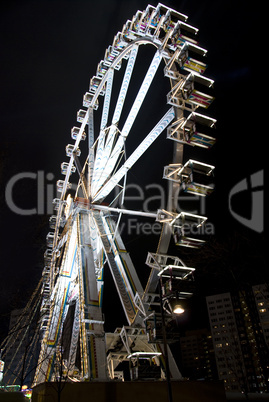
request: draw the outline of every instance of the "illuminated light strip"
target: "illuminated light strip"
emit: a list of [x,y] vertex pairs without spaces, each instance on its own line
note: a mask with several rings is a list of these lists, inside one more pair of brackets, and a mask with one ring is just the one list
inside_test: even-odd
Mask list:
[[[97,204],[91,204],[92,209],[95,210],[103,211],[108,212],[115,212],[118,214],[126,214],[130,215],[148,217],[156,219],[157,215],[156,213],[152,213],[148,212],[134,210],[119,208],[115,208],[108,206]],[[114,234],[114,230],[113,228],[112,234]],[[124,251],[125,249],[121,250]]]
[[93,203],[99,201],[103,199],[114,189],[117,184],[141,156],[150,146],[175,117],[174,109],[172,106],[168,111],[147,136],[130,156],[123,165],[117,172],[103,187],[99,192],[93,199]]
[[89,215],[89,219],[90,237],[90,241],[93,252],[97,257],[97,231],[95,226],[94,221],[90,213]]
[[106,171],[107,162],[108,162],[111,151],[113,145],[114,137],[118,131],[116,126],[112,125],[109,130],[105,144],[105,132],[103,131],[100,132],[100,137],[102,134],[102,147],[96,155],[96,162],[94,172],[92,179],[91,194],[95,194],[100,188],[108,176],[105,171]]
[[138,50],[138,45],[135,45],[131,51],[127,66],[125,72],[117,102],[114,114],[112,120],[112,125],[109,130],[107,137],[106,144],[102,156],[102,163],[97,176],[93,178],[92,193],[96,193],[101,186],[109,175],[106,168],[107,166],[107,162],[111,153],[112,148],[114,141],[115,134],[117,133],[117,129],[116,124],[119,120],[122,110],[131,78],[137,54]]
[[122,136],[127,137],[136,117],[141,107],[143,102],[157,71],[159,66],[162,59],[162,54],[158,49],[153,58],[150,66],[142,84],[129,114],[122,130]]
[[192,119],[193,118],[195,122],[196,115],[199,119],[200,116],[200,118],[205,120],[210,121],[211,124],[210,127],[213,127],[214,125],[217,121],[217,120],[213,118],[196,112],[192,112],[187,118],[184,123],[184,125],[185,125],[187,121]]
[[112,120],[112,124],[116,124],[119,120],[122,110],[127,92],[132,74],[137,54],[138,50],[138,45],[134,45],[134,46],[130,54],[128,62],[125,73],[120,91],[120,92],[115,110]]
[[[187,272],[183,273],[183,277],[185,277],[187,273],[187,275],[188,275],[194,271],[195,271],[195,268],[194,268],[183,266],[169,265],[165,267],[158,272],[158,276],[170,277],[170,269],[173,269],[178,272],[183,271],[181,272],[185,271]],[[168,271],[168,273],[165,272]],[[166,275],[163,274],[166,273]]]
[[93,253],[94,255],[94,259],[97,259],[99,254],[98,249],[98,235],[97,230],[95,226],[94,220],[91,214],[89,215],[90,225],[90,240],[92,248]]
[[160,356],[163,354],[160,352],[135,352],[127,356],[127,359],[134,357],[144,356],[147,357],[153,357]]
[[[125,290],[131,304],[131,306],[134,312],[138,311],[137,310],[133,299],[137,291],[128,269],[125,261],[121,256],[119,252],[115,253],[116,252],[113,252],[114,256],[114,260],[118,268],[118,271],[122,280],[123,285],[124,283]],[[108,234],[107,233],[107,237],[110,244],[113,250],[113,243],[115,243],[116,242],[112,240]],[[133,293],[133,297],[131,297],[130,291],[134,292]],[[106,222],[107,224],[107,220],[105,220]],[[110,229],[109,227],[108,225],[108,229]],[[115,244],[114,247],[116,248]]]
[[[118,139],[114,147],[109,159],[106,170],[106,176],[104,176],[104,180],[111,174],[118,160],[118,158],[124,146],[124,142],[130,131],[137,115],[141,107],[147,93],[150,87],[152,81],[156,73],[160,63],[162,59],[162,53],[158,50],[157,50],[149,68],[135,100],[127,118],[121,133],[121,135]],[[97,194],[93,192],[92,195]]]
[[102,173],[103,158],[103,154],[105,146],[105,136],[106,138],[105,128],[107,124],[109,109],[110,102],[111,96],[114,72],[113,68],[108,71],[108,75],[106,83],[106,90],[103,108],[100,126],[100,131],[94,166],[93,171],[93,176],[91,192],[96,192],[96,186],[100,177]]
[[63,296],[62,302],[58,315],[58,320],[54,336],[54,338],[47,341],[47,345],[50,346],[55,346],[58,340],[60,329],[61,323],[62,325],[62,320],[61,320],[66,303],[68,294],[69,292],[70,283],[68,283],[68,284],[65,288]]
[[105,131],[101,128],[98,140],[98,148],[96,154],[95,160],[92,177],[91,188],[91,192],[92,194],[96,192],[97,184],[98,186],[98,181],[102,173],[102,161],[103,153],[105,146],[105,139],[106,135]]
[[[98,236],[96,227],[93,219],[92,214],[89,214],[90,228],[90,240],[92,248],[93,255],[95,267],[95,271],[97,275],[100,270],[102,270],[103,262],[103,252],[100,239]],[[100,267],[99,267],[95,261],[99,261]],[[97,276],[97,280],[99,279]]]
[[[72,261],[71,265],[71,269],[70,271],[68,270],[64,271],[61,273],[60,274],[61,276],[71,278],[73,272],[73,268],[75,263],[76,254],[77,250],[77,245],[73,251],[73,256],[71,257]],[[69,259],[68,256],[65,262],[65,265],[67,265]],[[68,269],[68,266],[67,267]]]
[[105,128],[107,124],[109,108],[110,104],[112,88],[114,74],[114,70],[113,69],[109,69],[106,84],[106,90],[105,95],[103,108],[101,121],[100,128],[101,130]]
[[88,140],[89,148],[94,146],[94,112],[93,108],[90,108],[89,112],[88,125]]
[[89,185],[91,185],[92,175],[93,177],[94,161],[94,157],[95,159],[93,146],[94,144],[94,117],[93,108],[90,108],[89,112],[88,127],[88,135],[89,155]]
[[[88,271],[88,265],[87,260],[85,257],[84,252],[81,252],[81,256],[83,263],[84,264],[82,264],[84,268],[83,271],[83,276],[84,294],[84,298],[85,298],[86,306],[99,307],[99,297],[97,300],[93,299],[91,299],[91,295],[89,293],[89,287],[87,286],[88,280],[89,282]],[[83,219],[81,219],[81,215],[79,220],[80,222],[80,226],[83,225]],[[80,236],[82,236],[81,231],[80,232]],[[88,246],[89,248],[92,246]]]
[[206,163],[191,159],[189,159],[185,164],[180,171],[180,173],[183,172],[184,168],[189,167],[193,167],[191,166],[193,163],[198,165],[203,166],[210,168],[212,172],[215,168],[215,166],[207,164]]
[[[122,264],[119,258],[119,254],[116,255],[116,258],[113,257],[113,262],[116,266],[110,265],[109,251],[107,253],[108,261],[110,266],[113,278],[124,310],[128,321],[130,323],[132,322],[136,314],[137,308],[134,309],[134,305],[130,296],[124,273],[124,268],[123,270]],[[106,238],[112,248],[112,246],[109,237],[111,237],[111,232],[104,218],[101,223],[105,233]],[[99,215],[98,219],[101,218]]]

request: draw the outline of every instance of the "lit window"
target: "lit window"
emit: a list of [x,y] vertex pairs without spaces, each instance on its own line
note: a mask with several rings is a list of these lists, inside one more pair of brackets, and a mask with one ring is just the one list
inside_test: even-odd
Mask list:
[[266,312],[267,311],[264,307],[263,309],[258,310],[262,313]]

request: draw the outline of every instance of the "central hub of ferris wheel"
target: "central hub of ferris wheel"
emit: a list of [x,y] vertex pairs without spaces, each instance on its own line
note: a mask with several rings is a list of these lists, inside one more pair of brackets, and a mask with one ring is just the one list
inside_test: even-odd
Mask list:
[[[64,178],[56,182],[60,197],[54,200],[55,214],[50,219],[50,226],[53,231],[48,233],[43,274],[43,300],[41,308],[40,330],[43,335],[38,363],[33,384],[49,381],[55,381],[63,374],[69,381],[101,380],[111,380],[120,376],[116,368],[122,361],[129,360],[131,367],[132,379],[166,377],[162,357],[164,353],[163,328],[166,327],[166,342],[174,342],[177,338],[173,325],[173,302],[177,301],[178,311],[183,312],[194,291],[195,268],[185,266],[181,258],[169,254],[169,244],[172,240],[178,247],[201,248],[205,240],[191,235],[206,222],[206,217],[178,210],[178,196],[180,192],[202,197],[210,196],[214,188],[213,181],[214,166],[195,159],[184,160],[183,147],[195,147],[203,151],[212,147],[216,140],[210,135],[216,120],[200,111],[208,108],[214,99],[211,93],[213,80],[204,76],[207,66],[204,60],[207,51],[198,45],[197,38],[198,29],[188,24],[186,16],[160,3],[156,8],[150,5],[143,11],[138,11],[115,36],[113,44],[106,49],[104,57],[97,66],[96,75],[91,78],[89,89],[83,97],[83,109],[78,110],[77,119],[79,125],[72,128],[71,135],[74,143],[66,146],[67,161],[62,163],[61,170]],[[173,140],[174,148],[170,164],[163,167],[163,178],[168,181],[168,200],[166,208],[161,207],[154,212],[143,211],[124,208],[124,200],[126,187],[131,169],[137,166],[165,131],[167,140]],[[161,235],[156,244],[156,251],[149,251],[145,257],[146,265],[150,268],[146,287],[142,286],[139,275],[125,246],[119,228],[123,215],[159,222],[162,226]],[[128,324],[112,333],[106,333],[103,311],[104,271],[109,268]],[[163,64],[163,80],[170,85],[169,93],[164,94],[163,105],[168,105],[155,122],[148,109],[148,99],[152,86],[161,90],[162,83],[157,74]],[[144,77],[141,82],[141,70],[144,62],[140,55],[141,44],[156,50],[149,63],[145,65]],[[168,346],[167,352],[170,370],[174,378],[180,378],[180,373]],[[137,125],[142,116],[147,116],[152,125],[146,133],[143,122],[140,131]],[[115,209],[112,193],[116,189],[120,207]],[[147,368],[138,364],[141,358],[147,361]],[[153,162],[158,165],[158,155]],[[72,184],[76,175],[76,185]]]

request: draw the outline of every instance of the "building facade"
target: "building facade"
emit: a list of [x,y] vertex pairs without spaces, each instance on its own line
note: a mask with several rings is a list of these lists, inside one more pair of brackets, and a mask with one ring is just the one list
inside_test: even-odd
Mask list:
[[217,365],[219,379],[224,381],[226,391],[247,393],[252,392],[268,392],[268,338],[266,344],[266,334],[265,329],[269,329],[269,325],[267,313],[268,305],[263,292],[261,297],[260,287],[250,287],[247,289],[232,293],[225,293],[209,296],[207,298],[207,305],[211,330]]
[[208,329],[201,329],[197,330],[192,330],[186,331],[185,335],[180,338],[181,359],[182,363],[182,374],[186,377],[193,379],[200,379],[213,380],[217,379],[217,371],[214,350],[212,339],[212,335]]
[[253,286],[253,294],[255,299],[255,303],[258,311],[259,319],[262,329],[262,330],[267,347],[269,348],[269,288],[267,284],[263,284],[259,285]]

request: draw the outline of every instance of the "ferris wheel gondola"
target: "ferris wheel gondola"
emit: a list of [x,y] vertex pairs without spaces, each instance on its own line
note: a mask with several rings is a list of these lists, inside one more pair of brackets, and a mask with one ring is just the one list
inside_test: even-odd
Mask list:
[[[157,313],[150,322],[157,298],[156,289],[160,279],[160,273],[169,271],[178,273],[176,281],[189,281],[194,269],[187,267],[179,258],[167,255],[170,239],[176,235],[178,245],[199,248],[203,243],[200,239],[190,238],[184,234],[183,225],[199,227],[206,219],[195,214],[179,214],[177,202],[179,192],[183,187],[195,194],[204,196],[211,192],[204,184],[191,182],[193,170],[198,168],[200,177],[212,172],[213,166],[191,160],[183,165],[183,147],[187,145],[210,148],[216,140],[207,133],[217,121],[195,110],[208,108],[214,99],[209,92],[214,81],[203,76],[207,64],[198,59],[206,54],[206,50],[198,46],[196,38],[198,29],[188,24],[186,16],[160,3],[157,7],[149,6],[143,11],[137,11],[132,20],[128,20],[106,51],[83,99],[83,108],[77,114],[78,127],[73,127],[71,134],[74,144],[67,144],[66,154],[69,159],[60,166],[64,179],[57,182],[60,197],[53,202],[58,213],[50,218],[51,228],[55,231],[49,233],[45,261],[41,327],[43,339],[34,383],[55,380],[61,371],[70,379],[87,379],[102,380],[114,377],[117,364],[133,353],[153,353],[160,365],[158,340],[149,336],[146,323],[156,322]],[[167,138],[174,141],[174,149],[170,165],[164,168],[164,178],[168,180],[168,200],[166,210],[157,209],[155,213],[124,208],[124,198],[130,170],[142,160],[144,154],[150,152],[155,142],[167,129]],[[147,265],[151,268],[146,288],[142,287],[139,276],[125,247],[119,229],[122,215],[132,215],[159,221],[163,226],[156,253],[148,254]],[[105,335],[102,307],[104,265],[109,266],[128,324],[113,334]],[[167,105],[165,112],[155,121],[152,115],[152,126],[146,133],[143,125],[141,129],[143,136],[137,135],[138,120],[147,113],[145,103],[151,95],[152,86],[161,89],[165,82],[169,88],[167,96],[163,98],[163,106]],[[141,50],[145,47],[154,49],[141,82]],[[112,194],[116,187],[120,206],[115,208]],[[185,286],[184,291],[176,290],[182,299],[191,297]],[[176,365],[170,364],[176,378],[180,376]],[[163,84],[159,79],[159,72],[163,65]],[[77,173],[79,178],[75,187],[71,182]],[[138,143],[131,139],[135,137],[140,138]],[[134,88],[137,92],[133,100]],[[156,155],[154,163],[159,163]]]

